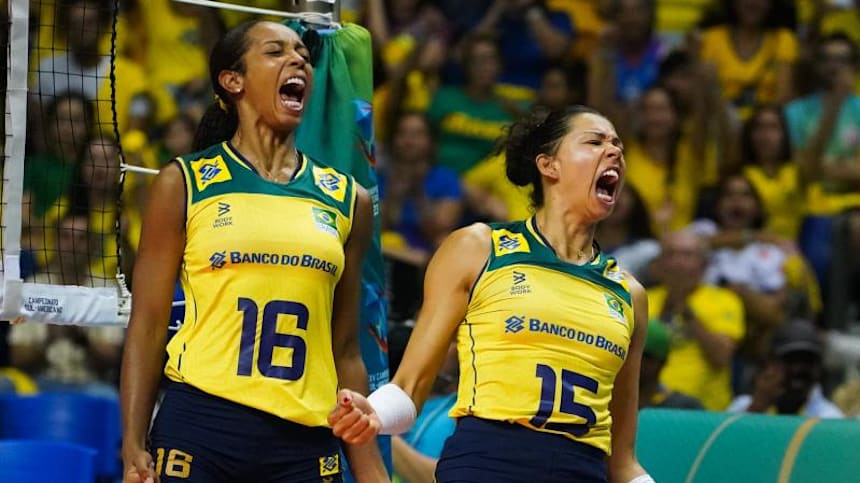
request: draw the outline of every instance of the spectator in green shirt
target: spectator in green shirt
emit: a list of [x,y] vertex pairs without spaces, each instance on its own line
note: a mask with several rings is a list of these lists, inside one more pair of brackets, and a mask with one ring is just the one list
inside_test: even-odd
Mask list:
[[460,175],[493,152],[498,138],[502,136],[506,125],[512,122],[517,113],[517,108],[512,101],[504,98],[497,92],[498,80],[502,67],[499,48],[494,36],[487,34],[475,34],[462,43],[462,61],[465,74],[465,84],[445,86],[438,90],[432,100],[427,115],[439,136],[438,155],[439,165],[452,169]]

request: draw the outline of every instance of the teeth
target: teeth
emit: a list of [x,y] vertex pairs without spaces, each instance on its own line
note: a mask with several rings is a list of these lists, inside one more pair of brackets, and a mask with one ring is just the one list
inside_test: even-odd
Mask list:
[[606,177],[610,177],[614,179],[618,179],[620,176],[619,172],[615,168],[611,168],[603,173],[601,176]]
[[303,102],[299,101],[287,100],[288,101],[284,101],[285,106],[290,109],[298,111],[302,109],[303,105]]
[[603,201],[608,202],[612,202],[613,200],[613,196],[609,194],[604,191],[598,191],[597,196],[597,197]]
[[305,82],[304,79],[297,77],[292,77],[287,80],[285,84],[288,85],[294,84],[303,87],[305,86]]

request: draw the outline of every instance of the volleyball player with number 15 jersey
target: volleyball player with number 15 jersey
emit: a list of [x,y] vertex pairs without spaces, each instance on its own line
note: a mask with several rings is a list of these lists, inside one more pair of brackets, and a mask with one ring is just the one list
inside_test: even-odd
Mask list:
[[[340,446],[326,419],[337,403],[338,383],[366,389],[366,377],[358,346],[357,314],[362,256],[370,238],[370,197],[352,178],[306,157],[295,149],[294,133],[313,82],[308,50],[294,31],[279,23],[249,22],[230,31],[215,47],[210,58],[210,72],[219,102],[206,112],[195,141],[197,153],[177,158],[160,172],[152,191],[134,275],[133,306],[123,364],[121,391],[124,423],[123,456],[126,482],[149,481],[198,483],[244,481],[280,483],[342,481]],[[345,453],[359,483],[388,481],[375,443],[362,446],[345,445]],[[186,298],[183,325],[167,345],[168,363],[162,365],[167,319],[177,272]],[[147,441],[147,432],[162,368],[170,381]],[[371,419],[356,409],[347,416],[357,423]]]
[[[447,440],[435,472],[438,483],[588,482],[644,483],[653,481],[635,459],[634,446],[638,406],[638,378],[647,317],[647,299],[641,285],[618,268],[614,260],[601,252],[593,237],[596,224],[611,213],[621,188],[625,166],[621,142],[608,119],[581,105],[554,111],[538,111],[512,125],[506,144],[507,176],[517,185],[532,185],[536,214],[525,221],[503,224],[476,224],[453,233],[441,246],[426,269],[424,302],[405,354],[391,383],[376,390],[367,400],[357,395],[354,402],[378,419],[383,432],[400,433],[412,423],[417,408],[426,398],[452,338],[456,337],[460,369],[457,401],[449,414],[457,420],[456,432]],[[329,418],[335,434],[349,434],[351,424],[338,409]]]

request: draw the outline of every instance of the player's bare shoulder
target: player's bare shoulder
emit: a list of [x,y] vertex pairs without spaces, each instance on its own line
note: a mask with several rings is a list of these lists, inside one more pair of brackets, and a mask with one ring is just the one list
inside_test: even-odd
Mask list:
[[634,311],[644,311],[643,313],[647,314],[647,304],[648,302],[646,289],[644,287],[633,275],[625,270],[623,270],[622,274],[629,288],[633,305]]
[[455,279],[464,281],[470,287],[482,270],[489,256],[492,242],[491,228],[487,225],[482,223],[476,223],[456,230],[450,234],[438,249],[431,262],[431,268],[444,271]]

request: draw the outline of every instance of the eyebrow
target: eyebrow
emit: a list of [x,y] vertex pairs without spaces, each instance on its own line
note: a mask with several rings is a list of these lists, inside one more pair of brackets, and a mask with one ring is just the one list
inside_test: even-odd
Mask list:
[[620,138],[616,135],[617,136],[610,136],[605,133],[601,131],[591,130],[587,130],[583,133],[591,135],[596,135],[602,139],[606,139],[611,137],[611,143],[617,147],[619,147],[623,152],[624,148],[624,145]]
[[[267,40],[263,42],[263,46],[270,44],[274,44],[283,49],[288,43],[283,40],[277,39],[275,40]],[[301,50],[299,49],[309,50],[303,43],[301,40],[296,40],[293,46],[295,50]]]

